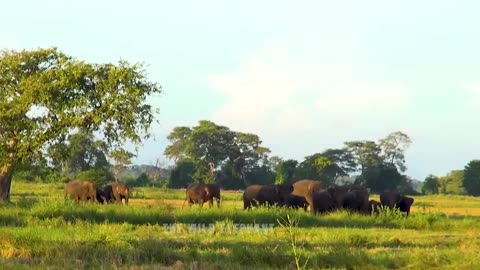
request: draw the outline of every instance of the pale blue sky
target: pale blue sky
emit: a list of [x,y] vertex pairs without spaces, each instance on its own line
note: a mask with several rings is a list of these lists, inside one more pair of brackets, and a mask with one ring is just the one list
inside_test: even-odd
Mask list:
[[146,141],[135,162],[153,164],[156,158],[165,159],[162,154],[167,142],[165,138],[174,126],[195,125],[199,119],[207,119],[239,131],[257,133],[274,155],[301,160],[305,156],[331,148],[342,147],[343,141],[361,139],[377,140],[396,130],[405,131],[412,139],[414,144],[406,151],[408,174],[422,181],[428,174],[444,175],[453,169],[461,169],[470,160],[480,158],[480,127],[477,118],[480,113],[480,36],[480,3],[476,1],[401,1],[107,1],[5,1],[1,4],[0,29],[0,47],[14,49],[56,46],[67,54],[94,62],[115,62],[120,59],[147,63],[149,78],[164,86],[165,95],[151,100],[160,108],[160,125],[151,128],[157,140]]

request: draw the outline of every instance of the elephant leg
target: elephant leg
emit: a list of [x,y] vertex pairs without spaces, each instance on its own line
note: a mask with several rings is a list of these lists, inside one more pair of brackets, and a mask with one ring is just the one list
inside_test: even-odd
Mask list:
[[[313,203],[312,195],[309,195],[305,197],[305,198],[310,209],[310,213],[314,213],[315,214]],[[306,206],[305,209],[306,211]]]

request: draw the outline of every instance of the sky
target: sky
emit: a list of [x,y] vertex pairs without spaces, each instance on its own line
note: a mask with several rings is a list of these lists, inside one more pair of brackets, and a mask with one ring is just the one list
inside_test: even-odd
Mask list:
[[166,137],[176,126],[196,126],[199,120],[209,120],[237,131],[257,134],[275,156],[302,161],[304,157],[331,148],[340,148],[349,140],[378,140],[395,131],[403,131],[413,140],[406,152],[407,175],[423,181],[428,174],[442,176],[455,169],[462,169],[471,160],[480,158],[480,127],[478,119],[480,115],[480,1],[367,1],[209,1],[44,1],[3,1],[0,19],[0,48],[17,50],[56,47],[74,57],[96,63],[117,62],[121,60],[145,63],[149,80],[160,83],[165,94],[149,98],[148,102],[160,109],[159,124],[152,125],[153,138],[144,142],[134,162],[140,164],[170,163],[162,153],[169,143]]

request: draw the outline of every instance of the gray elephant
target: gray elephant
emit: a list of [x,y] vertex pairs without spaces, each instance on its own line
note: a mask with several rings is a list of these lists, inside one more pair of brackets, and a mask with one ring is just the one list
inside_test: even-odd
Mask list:
[[339,209],[343,208],[343,196],[349,191],[350,187],[349,185],[341,186],[335,186],[337,185],[329,187],[328,188],[327,190],[334,199],[335,203],[335,209]]
[[343,209],[347,209],[356,212],[366,214],[370,213],[369,204],[369,194],[367,189],[363,187],[359,186],[349,186],[348,191],[342,195],[341,200]]
[[335,209],[335,199],[328,190],[324,189],[323,189],[313,192],[312,197],[312,205],[311,209],[314,214],[319,214],[317,213],[323,214],[331,211]]
[[305,180],[300,180],[292,184],[294,189],[292,193],[293,195],[300,196],[304,197],[307,203],[310,208],[310,211],[313,212],[313,206],[312,208],[313,203],[312,194],[316,191],[320,190],[322,185],[320,181],[316,180],[312,180],[304,179]]
[[292,194],[289,194],[287,200],[286,205],[287,207],[296,209],[303,208],[305,212],[306,211],[307,211],[308,204],[305,198],[305,197]]
[[215,199],[217,203],[217,207],[220,207],[220,189],[217,184],[213,184],[193,183],[188,186],[186,190],[186,198],[184,204],[188,201],[190,207],[191,206],[196,203],[203,207],[204,202],[208,202],[210,207],[214,206],[213,205],[213,200]]
[[106,185],[103,190],[108,202],[115,202],[120,203],[124,202],[126,206],[127,204],[128,206],[129,198],[129,192],[130,194],[129,188],[127,185],[119,182],[113,182]]
[[97,188],[95,183],[89,181],[73,180],[65,184],[64,189],[65,193],[65,197],[66,199],[68,195],[72,199],[78,202],[79,201],[88,201],[95,202],[96,198],[96,194]]
[[400,210],[398,211],[405,212],[407,216],[409,215],[411,206],[414,202],[414,198],[409,197],[402,195],[397,191],[386,191],[380,194],[380,200],[382,205],[387,207],[391,209],[396,208]]
[[251,185],[246,188],[243,194],[244,210],[253,207],[251,206],[266,205],[270,205],[268,206],[276,205],[281,207],[286,205],[288,199],[288,195],[291,194],[294,188],[291,184],[284,184],[280,185]]

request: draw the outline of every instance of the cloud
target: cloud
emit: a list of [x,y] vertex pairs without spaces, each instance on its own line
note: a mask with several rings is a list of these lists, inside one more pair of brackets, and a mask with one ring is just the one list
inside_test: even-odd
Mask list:
[[368,121],[376,119],[380,116],[387,117],[403,110],[408,102],[408,95],[399,84],[366,78],[358,78],[357,72],[365,68],[353,57],[332,57],[327,57],[316,51],[305,52],[297,50],[281,42],[272,42],[245,57],[241,63],[238,70],[224,73],[212,74],[207,78],[211,88],[225,97],[226,101],[213,115],[213,120],[237,130],[247,131],[268,136],[289,136],[302,131],[320,135],[325,127],[336,127],[346,131],[355,127],[353,121]]

